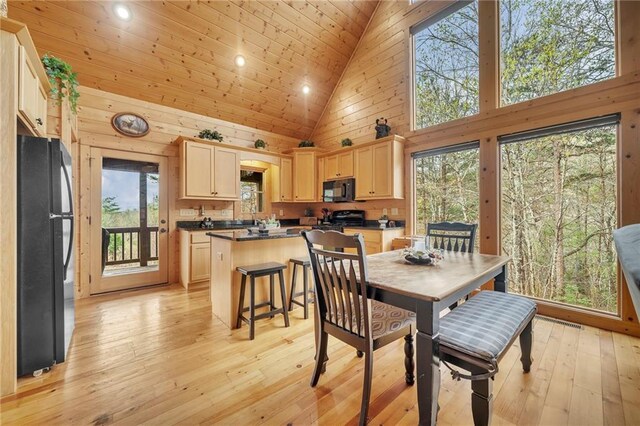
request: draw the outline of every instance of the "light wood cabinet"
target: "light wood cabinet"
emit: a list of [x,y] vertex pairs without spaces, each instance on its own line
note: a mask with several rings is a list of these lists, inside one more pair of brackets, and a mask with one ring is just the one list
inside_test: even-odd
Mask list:
[[210,275],[210,243],[191,244],[190,252],[190,281],[193,282],[201,281],[209,279]]
[[316,201],[323,202],[323,183],[325,179],[325,157],[319,157],[318,160],[318,165],[316,185],[317,189],[316,190]]
[[289,158],[281,158],[280,177],[280,201],[285,202],[289,202],[293,201],[293,160]]
[[361,148],[355,150],[354,161],[354,166],[356,186],[356,200],[379,199],[404,199],[404,187],[403,183],[404,173],[404,162],[402,145],[397,136],[390,136],[381,142]]
[[349,178],[354,176],[354,150],[348,150],[348,151],[324,157],[324,180],[331,180]]
[[293,186],[294,202],[315,202],[316,198],[316,152],[304,152],[299,151],[294,152],[293,165]]
[[180,282],[187,290],[190,284],[202,281],[209,280],[210,276],[211,259],[210,254],[210,237],[206,235],[206,231],[180,229]]
[[19,46],[18,81],[18,115],[27,129],[31,131],[34,135],[44,137],[46,136],[47,105],[47,93],[40,81],[35,67],[28,55],[24,46]]
[[240,156],[238,152],[230,148],[224,147],[218,147],[213,144],[209,144],[191,141],[183,141],[181,148],[181,179],[180,198],[195,199],[220,199],[231,200],[240,198]]
[[[404,228],[395,228],[379,229],[345,228],[343,233],[350,235],[360,233],[363,237],[365,245],[366,254],[369,255],[388,251],[392,250],[392,243],[394,239],[404,236]],[[355,253],[355,249],[346,249],[347,252]]]

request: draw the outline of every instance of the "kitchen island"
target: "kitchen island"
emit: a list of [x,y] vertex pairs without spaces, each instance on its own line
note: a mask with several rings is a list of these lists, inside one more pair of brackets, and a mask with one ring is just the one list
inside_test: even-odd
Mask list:
[[[211,261],[210,292],[213,314],[231,329],[235,328],[238,306],[241,275],[235,270],[239,266],[244,266],[270,262],[277,262],[287,265],[284,275],[287,301],[291,285],[291,271],[289,259],[295,257],[309,256],[304,241],[300,234],[301,228],[289,229],[286,233],[262,234],[251,233],[246,230],[224,231],[215,231],[207,233],[211,241]],[[266,300],[268,293],[269,284],[268,277],[264,277],[256,279],[256,301]],[[278,285],[276,285],[274,298],[279,307],[280,295]]]

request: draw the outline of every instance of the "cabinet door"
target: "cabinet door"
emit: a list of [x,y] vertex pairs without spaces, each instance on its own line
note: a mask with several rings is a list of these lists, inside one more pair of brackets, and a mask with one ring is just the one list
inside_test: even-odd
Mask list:
[[315,182],[316,176],[315,153],[311,152],[296,152],[294,156],[294,177],[293,181],[294,191],[294,201],[303,202],[311,202],[315,201]]
[[19,47],[19,81],[18,110],[23,118],[31,128],[35,129],[37,125],[36,121],[39,117],[41,121],[43,119],[38,116],[39,110],[38,102],[39,96],[39,82],[35,68],[31,63],[23,46]]
[[281,158],[280,177],[280,197],[282,202],[289,201],[293,201],[293,187],[292,183],[293,175],[293,160],[289,158]]
[[372,194],[375,198],[386,197],[392,197],[393,159],[392,144],[390,142],[373,146],[373,159],[372,163],[373,177],[373,183]]
[[359,149],[355,151],[354,164],[356,191],[356,199],[364,199],[373,197],[373,171],[372,167],[373,163],[373,150],[371,146]]
[[215,147],[213,172],[214,178],[213,192],[214,197],[228,199],[236,199],[240,198],[240,157],[238,152],[231,149],[219,147]]
[[[46,137],[47,129],[47,94],[45,90],[42,85],[38,84],[37,98],[37,102],[38,110],[35,129],[39,136]],[[72,141],[65,141],[70,143]]]
[[190,272],[191,270],[190,282],[205,280],[210,277],[210,266],[211,262],[210,255],[210,243],[191,244],[191,265]]
[[323,201],[323,181],[325,181],[325,169],[324,165],[327,158],[319,158],[318,161],[317,179],[316,184],[317,188],[316,189],[316,201],[321,202]]
[[337,155],[338,172],[339,178],[346,178],[354,176],[354,155],[353,151],[348,151],[348,152]]
[[331,180],[339,178],[338,165],[338,158],[337,154],[332,156],[326,157],[324,159],[324,180]]
[[214,147],[209,145],[195,142],[185,142],[185,152],[183,161],[185,184],[185,197],[201,197],[212,198],[214,190],[213,179],[214,179],[212,167],[214,163]]

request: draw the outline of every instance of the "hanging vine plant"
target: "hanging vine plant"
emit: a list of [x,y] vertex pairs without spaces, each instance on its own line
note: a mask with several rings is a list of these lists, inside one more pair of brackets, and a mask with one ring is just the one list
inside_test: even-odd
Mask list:
[[61,59],[46,54],[41,58],[51,86],[51,97],[61,103],[64,97],[68,96],[70,107],[73,113],[77,113],[77,102],[80,95],[78,91],[78,86],[77,73],[73,72],[71,66]]

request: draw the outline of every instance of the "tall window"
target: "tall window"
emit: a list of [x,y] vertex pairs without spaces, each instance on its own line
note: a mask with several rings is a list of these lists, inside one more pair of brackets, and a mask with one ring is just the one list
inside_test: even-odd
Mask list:
[[479,215],[479,183],[478,179],[479,159],[479,151],[477,143],[454,146],[436,150],[428,151],[414,155],[415,179],[416,225],[414,231],[418,234],[426,234],[426,223],[432,222],[453,221],[471,223],[478,223]]
[[479,108],[478,87],[479,83],[478,30],[478,2],[459,1],[451,7],[411,29],[414,44],[415,118],[415,127],[419,129],[478,113]]
[[260,213],[264,211],[263,175],[262,171],[250,169],[241,169],[241,212],[247,214]]
[[611,117],[590,126],[585,122],[539,132],[502,138],[502,250],[512,257],[509,286],[511,291],[539,298],[611,312],[617,312],[616,258],[611,233],[616,227],[616,117]]
[[500,0],[500,8],[502,105],[508,105],[586,85],[615,77],[614,0]]

